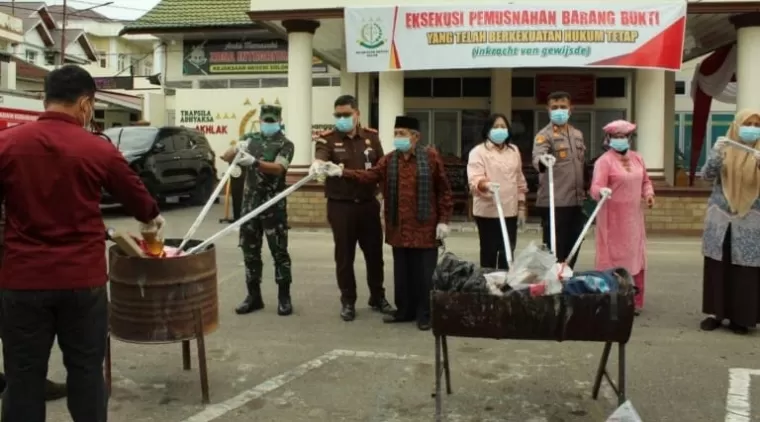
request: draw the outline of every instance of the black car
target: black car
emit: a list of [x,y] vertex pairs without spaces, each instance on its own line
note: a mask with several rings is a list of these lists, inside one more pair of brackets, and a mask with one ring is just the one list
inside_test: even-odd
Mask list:
[[[188,197],[192,205],[204,205],[213,192],[216,184],[215,155],[204,135],[194,129],[183,127],[162,127],[133,126],[108,128],[104,133],[123,155],[135,172],[139,175],[149,192],[161,203],[168,197]],[[103,197],[103,203],[114,203],[113,198],[105,191]]]

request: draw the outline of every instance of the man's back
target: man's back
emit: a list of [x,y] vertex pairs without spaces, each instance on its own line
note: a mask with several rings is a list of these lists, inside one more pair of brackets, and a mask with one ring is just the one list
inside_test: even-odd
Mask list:
[[[125,161],[112,145],[84,130],[72,117],[59,113],[45,113],[39,121],[25,124],[0,132],[0,181],[7,219],[4,239],[5,253],[0,274],[0,287],[11,289],[69,289],[102,285],[107,281],[103,239],[104,225],[100,209],[101,190],[105,188],[114,195],[121,196],[118,191],[141,185],[136,175],[131,174]],[[146,205],[154,202],[142,200],[139,209],[129,209],[140,220],[147,221],[154,217],[158,210]],[[125,172],[134,179],[113,177],[115,171]],[[141,192],[123,192],[128,196],[140,196]]]

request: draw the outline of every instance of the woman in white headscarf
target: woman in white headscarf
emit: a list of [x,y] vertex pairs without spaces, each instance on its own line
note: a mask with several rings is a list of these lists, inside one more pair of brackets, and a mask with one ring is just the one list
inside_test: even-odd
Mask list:
[[[745,334],[760,321],[760,110],[743,110],[738,113],[725,138],[721,137],[715,143],[703,170],[703,178],[715,183],[709,200],[703,237],[704,268],[703,281],[703,313],[710,315],[699,324],[702,330],[711,331],[722,326],[725,319],[729,321],[729,328],[737,334]],[[728,139],[741,143],[754,149],[754,154],[729,144]]]

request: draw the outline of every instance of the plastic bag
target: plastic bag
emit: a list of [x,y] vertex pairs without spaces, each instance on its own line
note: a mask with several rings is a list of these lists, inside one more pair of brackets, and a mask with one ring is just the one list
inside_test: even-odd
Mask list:
[[542,246],[538,246],[535,242],[531,242],[528,246],[521,251],[515,258],[506,279],[507,284],[515,290],[521,285],[538,283],[545,279],[556,263],[556,259],[552,253]]
[[635,409],[629,399],[619,407],[615,411],[605,422],[643,422],[640,416]]
[[509,290],[509,287],[507,283],[507,272],[501,271],[498,271],[489,273],[483,275],[486,281],[486,286],[489,293],[493,295],[499,296],[503,296],[505,292]]

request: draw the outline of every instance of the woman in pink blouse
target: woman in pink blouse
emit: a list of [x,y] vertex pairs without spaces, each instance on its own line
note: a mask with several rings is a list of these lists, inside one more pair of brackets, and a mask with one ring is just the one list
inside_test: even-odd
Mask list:
[[638,292],[635,298],[636,315],[643,309],[646,267],[646,235],[642,205],[642,199],[650,209],[655,203],[653,186],[647,174],[646,166],[640,155],[630,150],[631,140],[637,125],[624,120],[616,120],[604,126],[605,142],[610,149],[598,158],[595,164],[590,194],[595,200],[599,200],[603,194],[611,192],[611,195],[598,214],[596,221],[596,270],[606,270],[616,267],[622,267],[628,270],[633,276]]
[[510,143],[510,124],[504,114],[494,114],[488,120],[482,131],[483,142],[472,149],[469,155],[467,171],[470,188],[473,195],[473,211],[478,229],[480,245],[480,267],[508,269],[497,209],[491,191],[492,187],[498,187],[506,222],[507,230],[510,241],[511,253],[515,249],[518,223],[523,224],[526,216],[525,207],[525,195],[528,190],[526,180],[523,174],[521,156],[517,146]]

